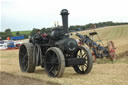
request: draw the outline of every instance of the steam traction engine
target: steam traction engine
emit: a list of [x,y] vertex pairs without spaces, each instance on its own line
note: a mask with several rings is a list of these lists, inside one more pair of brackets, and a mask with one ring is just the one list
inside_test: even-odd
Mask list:
[[59,77],[63,75],[65,67],[67,67],[72,66],[74,69],[76,73],[83,74],[87,74],[91,71],[93,63],[92,60],[92,56],[90,51],[86,47],[82,46],[78,46],[78,45],[75,39],[71,38],[69,38],[68,29],[68,14],[69,14],[67,9],[63,9],[61,12],[63,24],[63,29],[61,28],[57,28],[53,29],[51,33],[49,34],[44,34],[35,36],[30,39],[29,43],[25,43],[20,46],[19,55],[19,61],[20,67],[22,72],[29,72],[27,73],[33,72],[35,71],[35,67],[38,66],[44,67],[46,71],[47,74],[52,77]]

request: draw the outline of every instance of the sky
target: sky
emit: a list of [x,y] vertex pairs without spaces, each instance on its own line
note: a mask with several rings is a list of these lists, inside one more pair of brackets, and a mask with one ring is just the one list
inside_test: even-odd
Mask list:
[[121,22],[128,22],[128,0],[0,0],[0,16],[1,14],[0,21],[0,31],[5,31],[5,29],[10,28],[11,28],[12,31],[16,31],[31,30],[34,28],[38,28],[40,29],[44,27],[50,27],[54,26],[54,22],[57,21],[59,22],[59,25],[62,25],[62,21],[61,17],[60,12],[62,9],[68,9],[69,13],[69,26],[72,25],[84,25],[90,23],[94,23],[106,21]]

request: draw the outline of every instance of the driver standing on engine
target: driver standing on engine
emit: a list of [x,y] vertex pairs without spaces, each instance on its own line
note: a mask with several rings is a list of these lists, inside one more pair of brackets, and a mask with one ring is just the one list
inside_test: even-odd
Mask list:
[[38,29],[37,28],[36,35],[35,33],[34,38],[39,38],[41,34],[40,30]]
[[35,34],[33,35],[29,41],[30,42],[34,43],[32,44],[39,43],[40,40],[38,39],[42,39],[39,37],[41,37],[41,33],[39,29],[37,29]]
[[49,42],[48,35],[45,33],[40,33],[42,32],[38,29],[36,32],[36,34],[32,36],[29,42],[32,42],[34,44],[45,44]]

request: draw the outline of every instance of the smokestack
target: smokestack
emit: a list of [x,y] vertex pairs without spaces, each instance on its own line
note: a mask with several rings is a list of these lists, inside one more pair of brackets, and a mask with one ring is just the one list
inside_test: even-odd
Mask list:
[[63,25],[64,32],[67,33],[69,32],[68,27],[68,16],[69,14],[67,9],[63,9],[62,11],[61,9],[61,13]]

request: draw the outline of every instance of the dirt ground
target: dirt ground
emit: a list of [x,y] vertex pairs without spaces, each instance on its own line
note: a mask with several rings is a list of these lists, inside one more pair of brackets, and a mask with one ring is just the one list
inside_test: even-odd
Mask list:
[[0,51],[1,52],[0,59],[0,85],[36,85],[73,85],[71,84],[76,85],[128,85],[128,59],[127,52],[125,52],[120,54],[119,53],[120,57],[113,65],[111,62],[105,63],[100,64],[94,63],[92,70],[88,75],[82,75],[75,73],[75,72],[72,67],[66,68],[65,69],[63,76],[64,77],[58,78],[52,78],[47,75],[44,68],[38,67],[37,67],[35,72],[33,73],[25,73],[21,72],[21,71],[19,67],[18,54],[18,50],[2,50],[4,51]]
[[0,84],[3,85],[58,85],[60,84],[55,84],[53,83],[40,80],[32,78],[19,76],[15,76],[15,75],[4,72],[0,72]]

